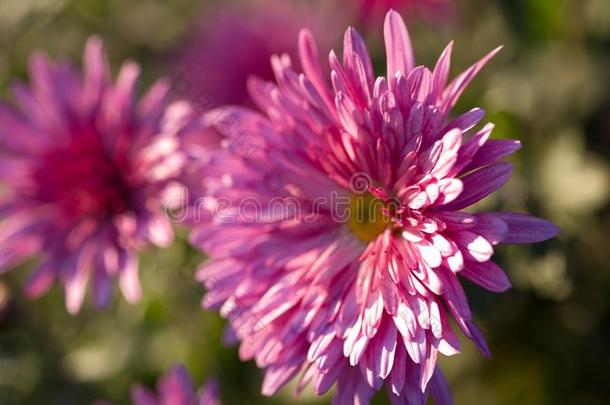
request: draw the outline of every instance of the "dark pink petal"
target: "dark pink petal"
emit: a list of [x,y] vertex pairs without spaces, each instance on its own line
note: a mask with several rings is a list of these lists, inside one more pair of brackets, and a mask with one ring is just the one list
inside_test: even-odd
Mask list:
[[485,115],[485,111],[479,108],[474,108],[451,121],[446,130],[457,128],[465,133],[471,129],[478,124]]
[[450,83],[443,96],[443,101],[441,107],[443,111],[447,112],[453,108],[461,95],[468,85],[485,65],[488,61],[500,51],[503,47],[499,47],[487,54],[487,55],[470,67],[464,72],[457,77]]
[[405,382],[405,372],[407,368],[407,354],[403,345],[398,345],[396,350],[395,357],[395,366],[389,378],[389,388],[391,388],[391,393],[395,394],[397,395],[401,393]]
[[134,405],[160,405],[156,400],[154,395],[152,392],[140,385],[136,385],[131,388],[131,399]]
[[490,166],[484,167],[476,171],[465,176],[462,180],[464,188],[461,195],[454,201],[442,207],[445,210],[460,210],[469,206],[477,202],[501,187],[507,182],[511,175],[512,171],[512,164],[501,162]]
[[548,221],[542,219],[519,213],[503,212],[489,213],[503,221],[509,226],[507,235],[502,242],[518,244],[541,242],[554,237],[559,233],[559,228]]
[[452,235],[452,239],[460,248],[466,259],[480,262],[484,262],[490,259],[493,254],[493,247],[489,241],[482,236],[469,230],[458,232]]
[[159,115],[162,113],[166,103],[170,96],[170,86],[168,80],[161,79],[156,81],[143,97],[138,107],[138,114],[144,119],[150,120],[151,118]]
[[471,321],[467,321],[467,332],[473,340],[477,348],[485,357],[489,358],[491,357],[491,353],[488,346],[482,333],[476,325]]
[[119,286],[126,300],[131,303],[139,302],[142,294],[138,271],[138,260],[136,256],[125,252],[122,256],[119,271]]
[[453,402],[449,388],[449,386],[441,370],[437,367],[431,379],[429,387],[429,391],[434,401],[435,405],[453,405]]
[[356,367],[351,367],[343,373],[337,384],[337,392],[333,399],[332,405],[342,405],[369,404],[374,394],[374,390],[371,389],[366,381],[362,378],[361,371]]
[[355,71],[356,67],[352,65],[353,58],[353,54],[357,55],[362,63],[367,83],[370,85],[374,82],[374,74],[371,59],[368,50],[364,41],[358,32],[354,29],[350,27],[347,30],[344,37],[344,55],[343,57],[344,65],[354,71]]
[[456,276],[453,272],[447,271],[438,274],[443,279],[444,293],[442,297],[444,298],[449,308],[463,330],[467,326],[466,322],[470,321],[472,316],[465,293]]
[[510,281],[504,272],[498,265],[491,261],[481,263],[473,261],[466,261],[465,266],[459,273],[461,275],[476,284],[490,291],[497,292],[503,292],[507,290],[512,286]]
[[104,88],[107,84],[110,78],[109,67],[101,38],[94,36],[87,41],[84,58],[84,86],[85,98],[87,103],[94,103],[102,94]]
[[521,142],[517,140],[492,140],[488,140],[488,141],[480,147],[468,165],[464,169],[464,171],[474,170],[475,169],[495,162],[513,153],[521,148]]
[[331,96],[325,79],[323,75],[322,68],[319,61],[317,45],[310,30],[304,29],[299,33],[299,51],[301,62],[305,75],[311,82],[317,91],[323,98],[327,106],[331,107],[333,104]]
[[66,298],[66,309],[71,314],[75,314],[79,312],[85,297],[87,283],[89,273],[86,271],[75,271],[71,276],[64,281]]
[[488,123],[479,131],[467,141],[463,145],[459,152],[458,162],[451,173],[455,175],[471,170],[472,169],[465,170],[465,168],[470,165],[473,157],[482,146],[487,142],[492,130],[495,125]]
[[[0,145],[3,150],[21,154],[33,154],[41,151],[44,142],[40,139],[40,135],[36,133],[35,129],[28,123],[15,111],[11,107],[0,104]],[[11,137],[9,134],[13,134]]]
[[[121,128],[130,122],[133,116],[137,82],[140,75],[140,66],[133,62],[126,62],[121,68],[114,87],[111,92],[107,92],[104,102],[104,124],[111,128]],[[113,139],[105,139],[106,144],[112,144]],[[119,135],[125,136],[126,134],[119,133]]]
[[430,94],[430,101],[435,104],[441,96],[445,88],[448,78],[450,69],[451,57],[454,44],[452,40],[446,47],[440,56],[433,71],[432,86],[432,90]]
[[90,276],[92,263],[93,259],[94,247],[91,243],[85,243],[74,256],[69,259],[70,264],[64,269],[64,280],[66,300],[66,309],[71,314],[75,314],[79,312],[85,297],[87,283]]
[[100,308],[104,308],[109,304],[112,293],[113,284],[112,279],[107,273],[105,268],[98,267],[94,270],[93,283],[93,300],[96,307]]
[[200,392],[199,395],[198,405],[220,405],[220,391],[218,381],[215,379],[210,379],[205,383]]
[[26,283],[24,290],[25,295],[30,299],[37,298],[44,294],[51,288],[57,277],[57,274],[51,263],[43,263],[39,268],[34,271]]
[[471,231],[479,235],[480,235],[493,245],[496,245],[502,242],[506,237],[508,233],[508,226],[499,218],[492,214],[485,213],[475,214],[477,218],[477,224]]
[[271,366],[266,369],[262,390],[262,394],[266,396],[270,396],[274,394],[284,385],[300,371],[302,365],[300,361],[298,362],[294,361],[285,365]]
[[387,62],[387,68],[388,82],[393,84],[396,73],[401,73],[405,78],[411,71],[415,65],[412,47],[409,35],[405,23],[399,14],[391,9],[386,16],[384,28],[384,34]]
[[397,343],[397,330],[392,323],[387,323],[380,333],[380,335],[373,344],[373,349],[371,352],[373,357],[375,374],[384,379],[389,375],[393,367],[395,354]]
[[192,380],[184,366],[180,365],[173,367],[168,374],[159,381],[157,385],[157,389],[159,396],[160,405],[171,404],[193,404],[195,399],[194,392],[194,388]]

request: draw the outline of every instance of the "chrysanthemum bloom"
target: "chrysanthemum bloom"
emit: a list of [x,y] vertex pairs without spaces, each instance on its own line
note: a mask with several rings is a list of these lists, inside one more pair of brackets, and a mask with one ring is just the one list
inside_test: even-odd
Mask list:
[[300,28],[304,25],[311,27],[321,40],[321,45],[330,50],[331,43],[340,32],[332,29],[323,13],[316,8],[307,8],[304,4],[285,0],[257,0],[251,4],[218,6],[208,9],[200,25],[187,40],[186,44],[177,55],[175,65],[176,90],[179,96],[190,100],[201,111],[229,104],[243,105],[249,102],[246,86],[247,80],[251,75],[268,80],[273,80],[273,72],[269,65],[269,58],[274,54],[287,53],[295,58],[299,54],[296,45]]
[[[558,230],[548,222],[517,213],[468,213],[463,210],[503,186],[511,174],[511,165],[498,160],[520,148],[517,140],[489,140],[492,124],[471,134],[484,112],[476,108],[454,119],[448,114],[467,85],[497,50],[488,55],[448,83],[451,44],[446,48],[433,71],[414,63],[409,35],[400,16],[392,10],[385,19],[387,77],[374,77],[371,61],[361,37],[351,27],[345,34],[343,62],[330,52],[331,87],[324,76],[310,32],[302,31],[299,43],[303,74],[295,73],[287,56],[272,58],[277,84],[251,80],[250,92],[263,114],[243,108],[228,108],[208,114],[209,124],[228,137],[227,147],[215,157],[226,173],[215,184],[218,221],[202,224],[192,233],[192,241],[212,256],[198,274],[209,290],[203,302],[229,319],[235,337],[241,341],[240,358],[253,360],[266,371],[262,392],[270,396],[299,373],[298,389],[311,382],[319,395],[337,383],[336,404],[365,404],[384,384],[394,403],[423,404],[429,392],[441,404],[451,403],[445,381],[436,366],[437,354],[453,355],[460,349],[449,321],[450,314],[485,355],[489,353],[481,334],[473,323],[467,300],[459,281],[460,276],[492,291],[505,291],[511,284],[500,268],[490,260],[496,243],[532,243],[552,237]],[[250,148],[240,147],[247,138],[253,140]],[[338,210],[340,200],[349,210]]]
[[168,374],[161,379],[157,384],[157,394],[154,393],[140,385],[134,386],[131,391],[133,405],[218,405],[220,404],[218,383],[214,380],[207,381],[201,389],[196,393],[193,382],[184,366],[179,365],[173,367]]
[[64,284],[68,312],[76,313],[84,300],[88,280],[92,280],[94,302],[101,307],[109,301],[115,277],[128,302],[137,301],[141,294],[138,273],[138,251],[149,245],[166,246],[172,241],[173,231],[163,209],[164,191],[180,171],[185,160],[175,130],[167,131],[164,127],[175,127],[166,107],[169,87],[165,81],[158,81],[138,103],[136,86],[140,72],[136,64],[128,62],[122,66],[116,82],[112,83],[101,39],[93,37],[88,41],[84,56],[84,72],[82,76],[66,62],[53,63],[43,54],[34,54],[29,62],[30,86],[18,82],[13,88],[16,107],[0,104],[0,180],[3,184],[0,203],[0,270],[7,270],[32,255],[41,254],[42,262],[27,284],[26,293],[31,297],[42,295],[57,280]]

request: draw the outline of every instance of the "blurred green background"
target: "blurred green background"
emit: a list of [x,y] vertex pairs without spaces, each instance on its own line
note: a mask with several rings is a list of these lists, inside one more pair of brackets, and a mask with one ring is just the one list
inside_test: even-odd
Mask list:
[[[495,137],[516,137],[524,143],[514,159],[516,173],[506,187],[482,204],[482,208],[526,211],[553,221],[563,229],[558,239],[534,246],[500,247],[497,258],[512,279],[515,288],[500,296],[466,285],[475,317],[485,332],[494,358],[486,360],[465,340],[461,356],[441,360],[458,405],[524,405],[573,404],[604,405],[610,401],[610,0],[458,0],[458,19],[447,27],[412,16],[409,26],[420,63],[432,65],[448,40],[456,39],[453,75],[499,44],[506,46],[466,92],[455,113],[477,106],[487,109],[487,120],[496,123]],[[109,309],[99,312],[86,305],[78,316],[67,315],[59,287],[40,300],[28,302],[20,291],[31,263],[0,277],[0,404],[87,404],[98,398],[127,404],[130,383],[141,382],[150,385],[175,362],[184,362],[198,383],[210,376],[219,377],[224,404],[293,403],[291,386],[270,400],[259,396],[261,374],[252,363],[240,363],[235,348],[224,348],[221,342],[223,323],[216,314],[202,311],[199,304],[203,290],[192,278],[204,256],[188,246],[184,229],[170,249],[149,251],[142,257],[143,301],[131,307],[116,295]],[[0,95],[8,98],[8,84],[12,78],[26,78],[26,59],[32,50],[41,49],[79,61],[86,37],[96,32],[104,38],[115,70],[123,59],[132,58],[142,64],[146,83],[170,73],[171,55],[206,11],[224,2],[175,0],[0,0]],[[380,24],[365,27],[380,74],[383,68],[383,48],[379,41]],[[301,403],[329,403],[329,397],[317,398],[306,392]],[[320,1],[304,1],[307,6],[319,7]],[[375,403],[387,403],[383,392]]]

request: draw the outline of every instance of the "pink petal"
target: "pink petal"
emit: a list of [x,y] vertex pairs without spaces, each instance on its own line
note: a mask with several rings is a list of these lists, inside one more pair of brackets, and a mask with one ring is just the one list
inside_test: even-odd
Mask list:
[[159,405],[156,400],[154,394],[142,386],[140,385],[136,385],[131,388],[131,399],[134,405]]
[[491,261],[480,263],[472,261],[467,261],[464,268],[460,272],[459,274],[476,284],[490,291],[497,292],[503,292],[507,290],[511,287],[511,283],[503,270],[498,265]]
[[112,293],[113,284],[112,283],[112,278],[108,274],[104,268],[97,267],[94,272],[93,285],[93,300],[95,305],[99,308],[103,308],[107,306],[110,300]]
[[521,142],[517,140],[489,140],[479,148],[472,158],[471,162],[465,167],[464,171],[472,170],[495,162],[513,153],[521,148]]
[[277,366],[269,366],[266,370],[262,388],[262,394],[266,396],[270,396],[274,394],[284,385],[298,373],[301,367],[301,362],[296,361],[286,365],[281,364]]
[[180,365],[172,368],[169,373],[158,382],[157,389],[160,399],[160,405],[181,404],[194,404],[194,388],[192,380],[184,366]]
[[468,331],[476,346],[479,351],[486,357],[491,357],[491,353],[482,333],[476,325],[471,321],[467,321]]
[[450,70],[451,56],[454,44],[452,40],[446,47],[440,56],[435,67],[433,71],[433,77],[432,81],[433,85],[431,95],[430,93],[431,102],[435,103],[442,94],[445,88],[448,78]]
[[376,341],[372,352],[375,368],[375,374],[384,379],[389,375],[393,367],[395,352],[397,344],[397,329],[392,323],[386,323],[383,333]]
[[471,229],[471,231],[481,236],[494,246],[502,242],[506,237],[508,233],[508,226],[499,218],[493,214],[485,213],[475,214],[477,218],[477,223],[475,227]]
[[304,29],[299,33],[299,53],[303,70],[306,76],[311,82],[316,90],[321,95],[328,106],[332,108],[333,104],[331,96],[319,62],[317,47],[311,31]]
[[435,405],[453,405],[453,402],[449,386],[445,378],[440,369],[437,367],[430,381],[429,387],[429,391],[434,401]]
[[518,213],[505,212],[489,213],[499,218],[508,225],[508,231],[507,235],[502,242],[519,244],[524,243],[534,243],[543,241],[554,237],[559,233],[559,229],[553,224],[545,220],[527,215]]
[[52,264],[53,263],[43,263],[30,277],[25,286],[25,295],[31,299],[40,297],[50,289],[57,277],[56,272]]
[[102,90],[110,78],[109,68],[107,59],[104,50],[103,42],[100,37],[93,36],[88,39],[85,50],[84,57],[84,68],[85,98],[88,103],[93,103],[102,95]]
[[484,262],[490,259],[493,254],[493,246],[482,236],[470,231],[463,231],[455,234],[453,237],[454,242],[459,245],[465,258],[479,262]]
[[430,268],[435,268],[441,265],[442,259],[441,253],[439,251],[432,243],[426,240],[423,240],[415,245],[421,257]]
[[485,167],[465,176],[462,180],[464,188],[462,193],[457,199],[442,208],[446,210],[459,210],[467,207],[477,202],[501,187],[507,182],[511,175],[512,171],[512,164],[502,162]]
[[371,85],[374,81],[374,74],[371,59],[366,44],[358,32],[351,27],[346,30],[344,38],[344,65],[349,67],[352,71],[356,68],[351,64],[353,54],[357,55],[362,63],[364,70],[367,83]]
[[119,273],[119,286],[126,300],[130,303],[134,303],[140,300],[142,294],[138,272],[138,258],[130,253],[123,253],[121,262],[122,261]]
[[205,384],[200,391],[199,396],[198,405],[220,405],[220,400],[219,385],[217,379],[209,379]]
[[450,111],[455,105],[460,96],[468,85],[491,58],[497,54],[503,47],[498,47],[492,51],[453,80],[449,85],[443,97],[444,101],[443,100],[442,110],[446,112]]
[[392,10],[387,13],[384,26],[384,36],[386,49],[388,82],[393,84],[395,75],[400,72],[405,78],[415,66],[414,56],[410,39],[405,23],[399,14]]

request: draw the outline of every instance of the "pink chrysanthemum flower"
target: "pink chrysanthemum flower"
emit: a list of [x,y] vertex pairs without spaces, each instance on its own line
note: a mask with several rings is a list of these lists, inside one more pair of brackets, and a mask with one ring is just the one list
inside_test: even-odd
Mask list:
[[273,80],[273,72],[269,65],[269,60],[272,55],[286,53],[295,58],[298,54],[296,43],[300,28],[304,25],[311,27],[321,41],[321,45],[329,49],[337,31],[331,29],[323,13],[296,2],[283,0],[257,0],[251,4],[215,6],[207,10],[201,24],[186,40],[186,44],[177,55],[175,66],[176,90],[181,98],[188,98],[201,111],[229,104],[243,105],[249,102],[246,84],[249,77],[254,76],[269,80]]
[[[366,404],[384,384],[393,403],[423,404],[430,393],[439,404],[451,403],[445,381],[436,366],[437,354],[454,355],[460,346],[448,319],[451,314],[464,333],[487,355],[488,349],[473,320],[459,276],[492,291],[505,291],[511,283],[491,258],[494,244],[539,242],[555,235],[558,229],[546,221],[516,213],[470,213],[463,210],[501,187],[510,177],[511,165],[498,160],[520,148],[517,140],[489,140],[492,124],[470,134],[484,113],[478,108],[452,119],[448,114],[470,81],[497,50],[491,53],[448,83],[451,44],[445,49],[433,71],[415,64],[407,30],[400,16],[391,10],[386,18],[387,77],[375,77],[365,43],[351,27],[345,34],[343,62],[331,51],[330,58],[332,86],[327,85],[310,32],[302,31],[299,43],[303,74],[295,73],[287,56],[272,58],[277,84],[252,80],[250,93],[264,114],[242,108],[228,108],[208,114],[209,124],[229,138],[225,150],[218,153],[211,169],[221,166],[224,173],[209,189],[214,191],[217,221],[202,224],[192,233],[192,241],[212,256],[198,274],[209,290],[204,300],[205,307],[218,309],[230,322],[234,336],[241,341],[240,358],[255,359],[258,366],[266,369],[262,392],[270,396],[300,372],[299,390],[311,382],[318,395],[337,383],[336,404]],[[350,210],[337,211],[339,200]],[[249,148],[240,147],[249,138]]]
[[192,379],[184,366],[179,365],[173,367],[168,374],[161,379],[157,384],[157,394],[154,393],[140,385],[134,386],[131,391],[133,405],[219,405],[220,401],[218,384],[216,380],[208,380],[200,390],[196,393]]
[[26,293],[32,297],[42,295],[57,280],[64,284],[68,312],[76,313],[83,302],[88,281],[92,278],[94,302],[101,307],[110,299],[114,279],[118,278],[123,295],[131,303],[141,296],[137,252],[148,245],[167,246],[172,240],[173,232],[163,208],[164,191],[180,171],[185,160],[175,131],[165,131],[164,125],[171,127],[172,120],[166,109],[169,87],[165,81],[158,81],[138,103],[136,99],[136,86],[140,72],[137,64],[130,62],[124,64],[115,83],[112,83],[102,41],[94,36],[88,41],[84,56],[84,72],[82,76],[66,62],[53,63],[46,55],[37,53],[31,57],[29,65],[31,84],[17,83],[13,89],[16,107],[0,104],[0,180],[3,184],[0,203],[0,270],[7,270],[32,255],[41,253],[42,262],[27,284]]

